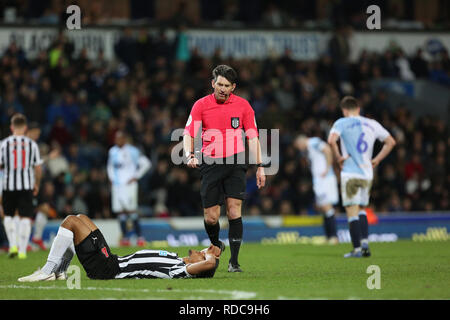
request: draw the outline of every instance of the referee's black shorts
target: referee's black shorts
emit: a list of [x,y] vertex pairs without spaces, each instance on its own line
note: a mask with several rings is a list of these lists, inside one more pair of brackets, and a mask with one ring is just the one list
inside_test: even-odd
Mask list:
[[3,190],[2,201],[5,216],[14,216],[17,209],[19,216],[31,218],[34,213],[33,198],[33,190],[27,190],[11,191]]
[[[204,160],[199,167],[199,169],[201,176],[201,188],[200,193],[203,207],[208,208],[217,205],[223,205],[226,198],[232,198],[244,200],[246,196],[246,172],[248,168],[248,164],[237,164],[236,161],[231,164],[226,164],[226,159],[222,159],[222,164],[218,163],[212,163]],[[234,160],[236,160],[236,156],[233,156]]]
[[76,253],[79,260],[86,272],[87,276],[91,279],[113,279],[119,272],[119,266],[117,256],[112,254],[107,243],[99,229],[96,229],[89,234],[82,242],[75,246]]

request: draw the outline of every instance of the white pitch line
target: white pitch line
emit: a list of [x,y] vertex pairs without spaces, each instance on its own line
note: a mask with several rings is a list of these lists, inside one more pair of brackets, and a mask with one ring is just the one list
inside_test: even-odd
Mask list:
[[257,297],[255,292],[250,292],[234,290],[225,290],[203,289],[173,289],[169,290],[159,289],[154,290],[146,289],[138,289],[116,288],[83,287],[80,289],[70,289],[66,287],[52,286],[40,286],[12,285],[7,285],[5,286],[0,286],[0,289],[22,289],[45,290],[80,290],[97,291],[95,290],[104,291],[129,292],[144,293],[150,293],[154,292],[163,293],[177,292],[178,293],[183,292],[194,293],[192,292],[205,293],[210,293],[222,295],[229,295],[231,299],[237,300],[244,299],[249,299]]

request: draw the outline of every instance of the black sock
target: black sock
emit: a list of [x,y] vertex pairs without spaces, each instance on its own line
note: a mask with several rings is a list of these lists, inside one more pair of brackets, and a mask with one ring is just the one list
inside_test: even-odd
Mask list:
[[356,220],[349,221],[349,227],[351,239],[352,243],[354,248],[360,248],[361,246],[361,230],[360,223],[359,219],[354,219]]
[[368,239],[368,223],[367,216],[364,214],[359,214],[359,219],[361,231],[361,239]]
[[139,216],[136,212],[136,214],[132,214],[131,217],[133,224],[134,231],[135,231],[138,237],[141,237],[141,229],[139,220]]
[[332,237],[336,237],[337,236],[336,223],[335,216],[333,215],[329,217],[325,216],[324,217],[324,225],[326,236],[328,239]]
[[119,214],[119,222],[122,234],[122,235],[125,239],[127,236],[127,222],[128,216],[125,214]]
[[231,254],[230,261],[233,265],[237,265],[238,263],[238,257],[243,235],[243,226],[242,219],[240,216],[240,218],[229,220],[229,238],[230,248]]
[[207,233],[210,240],[212,244],[218,247],[220,247],[219,237],[220,229],[220,225],[218,221],[216,224],[212,225],[207,224],[205,220],[204,222],[204,225],[206,233]]

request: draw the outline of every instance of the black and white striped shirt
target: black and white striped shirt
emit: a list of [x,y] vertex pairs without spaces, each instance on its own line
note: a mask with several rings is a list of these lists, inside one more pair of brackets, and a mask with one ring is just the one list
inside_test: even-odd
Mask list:
[[116,279],[135,278],[188,278],[193,277],[186,271],[186,265],[182,259],[175,253],[162,250],[140,250],[133,254],[121,257],[118,257],[118,260],[120,271],[115,277]]
[[3,172],[2,187],[3,191],[10,191],[33,190],[35,182],[34,167],[42,164],[43,162],[40,156],[38,145],[31,139],[25,136],[11,135],[0,142],[0,164],[3,168]]

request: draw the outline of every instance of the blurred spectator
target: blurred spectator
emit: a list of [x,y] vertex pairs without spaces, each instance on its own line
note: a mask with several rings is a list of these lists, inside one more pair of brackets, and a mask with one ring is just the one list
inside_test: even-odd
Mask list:
[[411,63],[411,68],[416,78],[427,78],[428,76],[428,65],[427,61],[423,58],[423,51],[420,47],[416,52],[416,55],[412,58]]
[[421,154],[419,153],[414,153],[412,156],[410,161],[406,163],[405,168],[405,176],[406,180],[408,180],[414,177],[419,178],[423,175],[424,171],[424,168],[421,162]]
[[[52,150],[43,179],[48,198],[59,199],[58,214],[61,218],[70,210],[85,210],[93,218],[111,217],[109,187],[105,172],[107,149],[113,145],[116,130],[128,131],[138,147],[151,157],[155,166],[146,180],[141,204],[151,206],[150,214],[156,216],[203,215],[199,197],[196,172],[191,174],[182,166],[174,166],[170,161],[172,145],[171,131],[182,127],[194,101],[210,91],[211,65],[218,63],[229,63],[240,73],[240,94],[248,98],[254,110],[258,127],[264,129],[280,129],[280,170],[263,190],[255,191],[254,174],[249,170],[247,189],[248,197],[244,204],[246,214],[257,215],[292,214],[314,214],[312,187],[306,164],[298,160],[291,141],[299,132],[326,138],[332,122],[341,116],[338,103],[344,92],[353,92],[361,101],[365,115],[379,119],[397,139],[399,145],[380,167],[378,179],[374,183],[372,196],[377,211],[448,210],[450,182],[448,152],[450,140],[448,122],[434,115],[418,118],[404,104],[392,105],[384,91],[372,92],[369,85],[371,79],[383,77],[407,78],[412,75],[402,69],[408,59],[415,78],[430,78],[444,84],[449,73],[448,52],[441,52],[429,68],[419,49],[414,57],[407,57],[398,51],[387,50],[380,54],[364,51],[354,64],[349,59],[349,28],[340,27],[329,43],[329,51],[317,61],[295,61],[288,50],[280,57],[272,56],[262,60],[232,59],[225,57],[218,50],[213,57],[202,56],[196,48],[187,54],[185,44],[177,56],[177,47],[164,28],[154,35],[141,28],[134,36],[131,28],[127,28],[116,48],[118,63],[106,61],[101,51],[97,59],[91,59],[85,50],[75,54],[72,43],[61,33],[49,50],[39,52],[35,58],[29,59],[18,46],[12,46],[0,55],[0,116],[2,137],[9,133],[8,121],[13,112],[21,111],[42,126],[42,145]],[[241,19],[239,0],[217,4],[225,10],[216,14],[233,22]],[[287,12],[285,5],[277,4],[280,12],[289,18],[299,13]]]
[[263,24],[268,27],[273,27],[278,28],[283,27],[287,25],[287,18],[284,12],[280,11],[280,10],[275,3],[269,3],[267,10],[263,13]]
[[401,79],[407,81],[415,80],[415,76],[411,69],[409,61],[406,56],[404,52],[400,49],[397,55],[396,61],[396,65],[399,71],[400,80]]
[[125,63],[130,70],[134,68],[135,65],[138,60],[138,44],[133,34],[133,30],[129,27],[125,27],[123,33],[118,42],[115,46],[115,52],[118,58]]
[[343,25],[339,25],[336,29],[336,31],[329,41],[328,48],[334,66],[339,86],[343,82],[349,80],[349,67],[350,49],[349,38],[351,34],[351,30],[349,26]]

